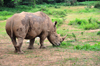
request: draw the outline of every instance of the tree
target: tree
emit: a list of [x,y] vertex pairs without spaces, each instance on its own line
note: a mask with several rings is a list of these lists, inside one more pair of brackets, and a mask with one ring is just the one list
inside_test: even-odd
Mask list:
[[14,0],[3,0],[4,3],[3,4],[4,6],[9,7],[15,7],[14,2]]

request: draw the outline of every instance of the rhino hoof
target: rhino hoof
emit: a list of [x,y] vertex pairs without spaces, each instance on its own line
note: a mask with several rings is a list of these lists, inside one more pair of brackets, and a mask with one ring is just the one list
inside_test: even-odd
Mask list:
[[45,49],[46,47],[45,46],[41,46],[40,49]]
[[34,49],[34,47],[29,47],[26,49]]
[[16,52],[19,54],[24,54],[24,52],[22,51],[20,52]]

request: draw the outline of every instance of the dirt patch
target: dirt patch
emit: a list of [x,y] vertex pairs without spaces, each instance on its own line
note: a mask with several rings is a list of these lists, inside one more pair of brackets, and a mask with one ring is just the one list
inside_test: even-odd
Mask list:
[[1,22],[6,22],[6,20],[2,20],[4,21],[0,21]]

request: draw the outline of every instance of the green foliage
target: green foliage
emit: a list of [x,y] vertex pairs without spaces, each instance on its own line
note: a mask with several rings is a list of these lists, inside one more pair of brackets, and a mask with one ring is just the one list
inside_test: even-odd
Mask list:
[[60,6],[55,5],[55,8],[60,8]]
[[61,18],[65,17],[67,13],[66,13],[65,9],[64,11],[60,10],[59,11],[55,10],[51,11],[52,10],[46,10],[46,12],[45,13],[49,15],[53,15],[54,17]]
[[47,10],[46,6],[42,7],[41,6],[40,11],[48,11],[48,8]]
[[52,15],[55,15],[57,17],[65,17],[66,16],[66,12],[64,11],[54,11],[53,10]]
[[86,7],[85,8],[78,11],[78,13],[87,13],[94,12],[96,10],[94,8],[90,9],[92,8]]
[[97,35],[100,35],[100,31],[99,32],[98,30]]
[[16,6],[16,8],[27,9],[32,9],[34,7],[30,6],[23,5],[20,5]]
[[52,19],[52,22],[57,21],[57,27],[56,25],[57,29],[62,23],[63,25],[63,20],[58,18],[54,18],[56,19]]
[[0,11],[0,16],[3,16],[12,15],[12,12],[4,11]]
[[100,22],[95,19],[90,17],[88,20],[82,19],[76,19],[78,18],[74,19],[76,20],[70,21],[69,25],[78,25],[80,29],[81,28],[82,28],[86,30],[92,29],[96,29],[100,27],[99,24],[100,26]]
[[87,50],[96,51],[100,51],[100,43],[92,45],[89,44],[86,44],[82,46],[83,45],[80,45],[74,46],[74,49],[81,50]]
[[70,47],[68,46],[72,46],[74,45],[66,41],[64,41],[59,45],[61,46],[53,46],[55,47],[66,48]]
[[77,0],[65,0],[64,6],[66,6],[77,5]]
[[73,32],[72,35],[75,39],[75,41],[77,41],[76,36]]
[[63,41],[60,46],[62,48],[66,48],[70,46],[72,46],[74,45],[66,41]]
[[77,25],[86,24],[88,22],[86,20],[82,19],[76,19],[78,18],[74,19],[76,20],[70,21],[69,25]]
[[100,3],[96,3],[94,7],[96,8],[100,8]]
[[77,2],[77,5],[96,5],[94,4],[100,2],[98,1],[84,1],[82,2]]

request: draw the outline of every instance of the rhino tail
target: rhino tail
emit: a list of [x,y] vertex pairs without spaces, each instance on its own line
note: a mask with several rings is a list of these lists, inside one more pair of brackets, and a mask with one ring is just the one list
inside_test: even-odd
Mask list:
[[15,22],[11,21],[10,25],[11,23],[11,39],[13,42],[13,26],[14,24],[13,23]]

